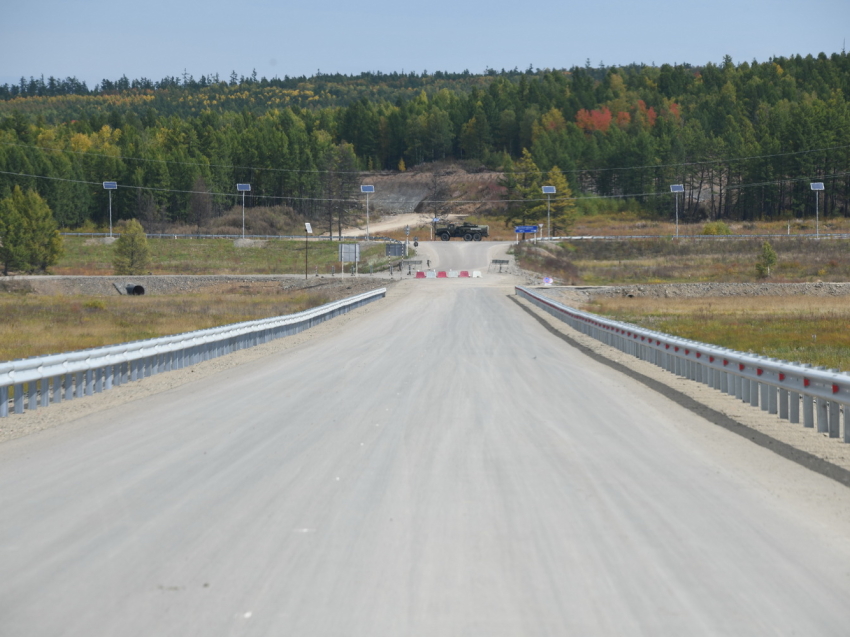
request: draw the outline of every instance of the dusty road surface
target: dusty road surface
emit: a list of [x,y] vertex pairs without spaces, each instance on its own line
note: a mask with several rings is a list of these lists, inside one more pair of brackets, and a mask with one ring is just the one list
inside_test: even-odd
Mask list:
[[[502,636],[533,635],[847,635],[850,624],[850,490],[707,423],[635,381],[591,360],[553,336],[508,297],[507,279],[492,276],[479,280],[410,280],[395,286],[375,310],[320,338],[147,398],[118,406],[0,446],[0,634],[9,637],[121,635]],[[451,243],[434,248],[441,263],[472,269],[486,262],[491,245]]]

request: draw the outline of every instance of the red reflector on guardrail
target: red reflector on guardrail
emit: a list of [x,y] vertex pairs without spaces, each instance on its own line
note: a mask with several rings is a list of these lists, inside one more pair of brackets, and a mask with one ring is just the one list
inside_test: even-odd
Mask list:
[[832,393],[835,394],[839,392],[839,387],[837,384],[833,384],[832,387]]
[[780,381],[784,381],[786,377],[787,376],[783,373],[780,373],[779,375],[779,379]]
[[741,363],[740,365],[739,363],[739,371],[743,371],[745,369],[745,365]]
[[757,371],[757,375],[760,376],[763,374],[763,370],[760,368],[758,368]]
[[810,385],[810,381],[808,378],[804,378],[803,381],[804,387],[809,387]]

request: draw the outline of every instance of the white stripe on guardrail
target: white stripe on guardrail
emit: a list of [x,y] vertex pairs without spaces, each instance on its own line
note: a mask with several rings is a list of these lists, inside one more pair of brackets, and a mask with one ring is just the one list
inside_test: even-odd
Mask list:
[[115,386],[155,374],[185,367],[299,332],[385,296],[386,287],[333,302],[295,314],[239,323],[165,337],[91,349],[0,363],[0,417],[8,416],[10,399],[14,413],[23,413],[25,408],[29,410],[103,391]]
[[[844,442],[850,443],[850,428],[846,422],[850,404],[850,376],[843,372],[783,361],[680,338],[602,317],[566,306],[528,288],[516,287],[517,294],[581,332],[635,357],[652,363],[680,376],[703,383],[794,423],[799,423],[802,411],[803,424],[835,438],[843,437]],[[840,413],[845,413],[843,431]]]

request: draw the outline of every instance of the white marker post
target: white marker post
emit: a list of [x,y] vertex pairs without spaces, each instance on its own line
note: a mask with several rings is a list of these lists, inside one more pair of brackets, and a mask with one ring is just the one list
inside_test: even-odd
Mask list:
[[366,239],[368,242],[370,238],[369,227],[369,194],[375,192],[374,185],[360,185],[361,193],[366,193]]
[[670,185],[670,191],[675,193],[676,206],[675,210],[676,232],[676,238],[679,239],[679,230],[678,207],[678,194],[684,192],[684,186],[681,184],[677,184],[675,185]]
[[242,193],[242,238],[245,239],[245,193],[251,191],[251,184],[237,184],[237,191]]
[[111,193],[113,190],[117,190],[117,182],[113,181],[106,181],[102,183],[103,188],[107,190],[109,194],[109,233],[110,239],[113,235],[112,213],[111,198],[112,200]]

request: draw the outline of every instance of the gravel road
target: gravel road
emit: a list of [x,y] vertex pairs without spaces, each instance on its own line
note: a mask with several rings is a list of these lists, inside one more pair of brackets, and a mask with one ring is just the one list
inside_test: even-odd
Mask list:
[[[507,275],[464,280],[412,280],[394,285],[387,299],[352,313],[337,328],[228,367],[199,369],[198,376],[80,416],[72,422],[0,445],[0,632],[3,636],[108,635],[394,635],[846,635],[850,612],[845,593],[850,581],[850,490],[733,435],[557,339],[509,297],[516,279]],[[498,244],[431,245],[442,267],[485,268]]]

